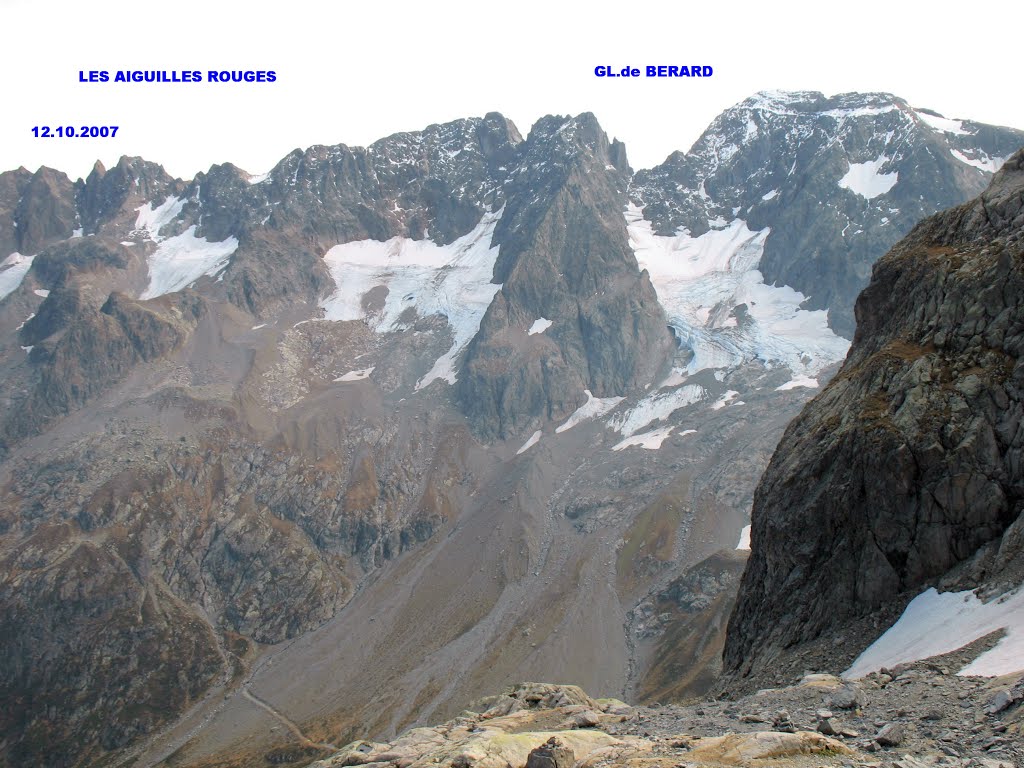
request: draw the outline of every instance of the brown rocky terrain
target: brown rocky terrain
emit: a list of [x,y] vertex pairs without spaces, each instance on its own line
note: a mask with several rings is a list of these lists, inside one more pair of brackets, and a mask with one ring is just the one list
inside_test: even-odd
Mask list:
[[[499,696],[489,697],[441,726],[414,728],[387,742],[356,740],[333,753],[313,763],[316,768],[355,766],[394,768],[431,765],[499,768],[643,766],[653,768],[720,766],[851,766],[1013,768],[1024,758],[1019,739],[1022,723],[1022,681],[1013,679],[989,680],[953,676],[941,661],[891,670],[856,682],[846,682],[827,674],[811,674],[792,687],[764,690],[736,700],[650,707],[630,706],[616,699],[593,699],[576,686],[528,683],[513,686]],[[302,750],[277,753],[285,765]]]

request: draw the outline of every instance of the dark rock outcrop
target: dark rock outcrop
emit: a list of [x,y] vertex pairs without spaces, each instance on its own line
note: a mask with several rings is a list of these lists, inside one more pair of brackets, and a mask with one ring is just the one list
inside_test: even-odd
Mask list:
[[139,157],[122,156],[114,167],[108,170],[98,161],[84,182],[79,181],[76,198],[81,225],[86,235],[101,232],[104,225],[117,216],[124,214],[134,219],[135,207],[145,201],[160,200],[181,190],[183,184],[166,173],[162,166]]
[[93,308],[77,288],[52,292],[43,303],[40,314],[25,324],[21,331],[24,342],[34,345],[29,359],[35,365],[29,379],[29,389],[17,407],[6,413],[0,424],[0,456],[21,438],[37,433],[54,419],[82,405],[126,377],[137,364],[164,356],[176,349],[196,326],[204,309],[204,300],[193,293],[176,294],[172,300],[155,303],[143,303],[114,292],[99,309]]
[[753,549],[730,626],[725,653],[725,668],[744,675],[766,669],[788,648],[818,637],[934,581],[980,552],[979,561],[965,576],[973,586],[992,582],[1024,555],[1019,529],[1024,495],[1024,151],[1009,159],[980,199],[926,219],[874,266],[872,281],[857,302],[857,334],[843,369],[787,430],[755,494],[752,535]]
[[75,187],[64,173],[42,166],[33,174],[23,168],[0,174],[0,259],[11,253],[34,254],[46,245],[71,236],[74,229],[78,227],[75,200]]

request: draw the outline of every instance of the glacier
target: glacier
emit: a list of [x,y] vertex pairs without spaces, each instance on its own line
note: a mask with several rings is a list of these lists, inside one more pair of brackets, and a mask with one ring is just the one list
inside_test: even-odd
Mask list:
[[[417,391],[439,379],[454,384],[457,380],[456,359],[478,330],[484,313],[501,285],[491,282],[499,248],[491,244],[494,228],[503,213],[486,212],[473,230],[447,245],[438,245],[430,240],[414,240],[399,236],[383,241],[368,239],[336,245],[325,254],[324,259],[337,287],[335,291],[320,303],[329,321],[364,321],[377,333],[406,330],[411,326],[402,319],[404,312],[413,307],[419,316],[440,315],[446,317],[454,337],[451,347],[416,384]],[[380,285],[388,289],[382,309],[369,314],[363,304],[363,296]]]
[[719,229],[712,229],[696,238],[683,228],[673,236],[655,235],[641,208],[631,203],[625,212],[630,245],[641,268],[646,269],[680,343],[694,353],[684,372],[691,375],[701,370],[731,368],[756,359],[769,366],[786,365],[796,376],[815,378],[824,367],[844,358],[851,342],[835,334],[827,324],[827,311],[800,309],[807,297],[788,286],[766,286],[758,267],[770,229],[752,231],[742,219],[735,219]]

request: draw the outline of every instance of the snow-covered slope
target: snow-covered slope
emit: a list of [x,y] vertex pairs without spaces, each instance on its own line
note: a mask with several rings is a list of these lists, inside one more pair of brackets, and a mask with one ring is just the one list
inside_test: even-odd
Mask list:
[[1007,634],[994,648],[982,654],[958,673],[964,675],[998,676],[1024,670],[1024,588],[982,603],[972,591],[938,593],[936,589],[930,588],[911,601],[897,622],[858,657],[843,676],[851,678],[858,678],[883,668],[950,652],[1002,628]]
[[[431,241],[396,237],[386,241],[364,240],[334,246],[324,257],[338,289],[321,303],[327,320],[338,321],[364,320],[379,334],[411,327],[409,309],[421,316],[437,314],[446,316],[454,337],[452,346],[417,383],[418,390],[439,379],[452,384],[457,380],[456,362],[458,356],[478,330],[484,313],[501,285],[491,282],[499,248],[491,244],[494,228],[503,212],[486,213],[472,231],[448,245],[438,245]],[[375,288],[385,289],[387,294],[381,309],[369,311],[364,303],[365,296]]]
[[756,359],[768,365],[787,365],[794,374],[813,378],[824,367],[844,358],[850,342],[834,333],[827,325],[827,312],[801,309],[806,297],[791,288],[766,285],[758,268],[769,229],[751,231],[743,220],[735,219],[725,225],[719,224],[695,238],[684,227],[673,237],[657,236],[639,208],[631,205],[626,213],[630,242],[640,266],[647,270],[682,345],[694,353],[686,369],[691,374],[707,368],[730,368]]
[[18,288],[33,263],[34,256],[25,256],[16,252],[9,255],[0,265],[0,301]]

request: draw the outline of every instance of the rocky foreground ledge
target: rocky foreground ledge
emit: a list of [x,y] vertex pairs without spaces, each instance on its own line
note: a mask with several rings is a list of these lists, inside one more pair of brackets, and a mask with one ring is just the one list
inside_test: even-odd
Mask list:
[[331,756],[313,764],[317,768],[360,766],[367,768],[599,768],[686,768],[701,766],[870,766],[902,768],[1021,768],[1024,764],[1024,677],[993,679],[960,677],[933,660],[875,674],[854,683],[829,675],[809,675],[793,687],[760,691],[736,701],[708,701],[686,706],[632,707],[616,699],[593,699],[577,686],[523,683],[480,703],[481,712],[468,711],[443,725],[410,729],[390,743],[355,741]]

